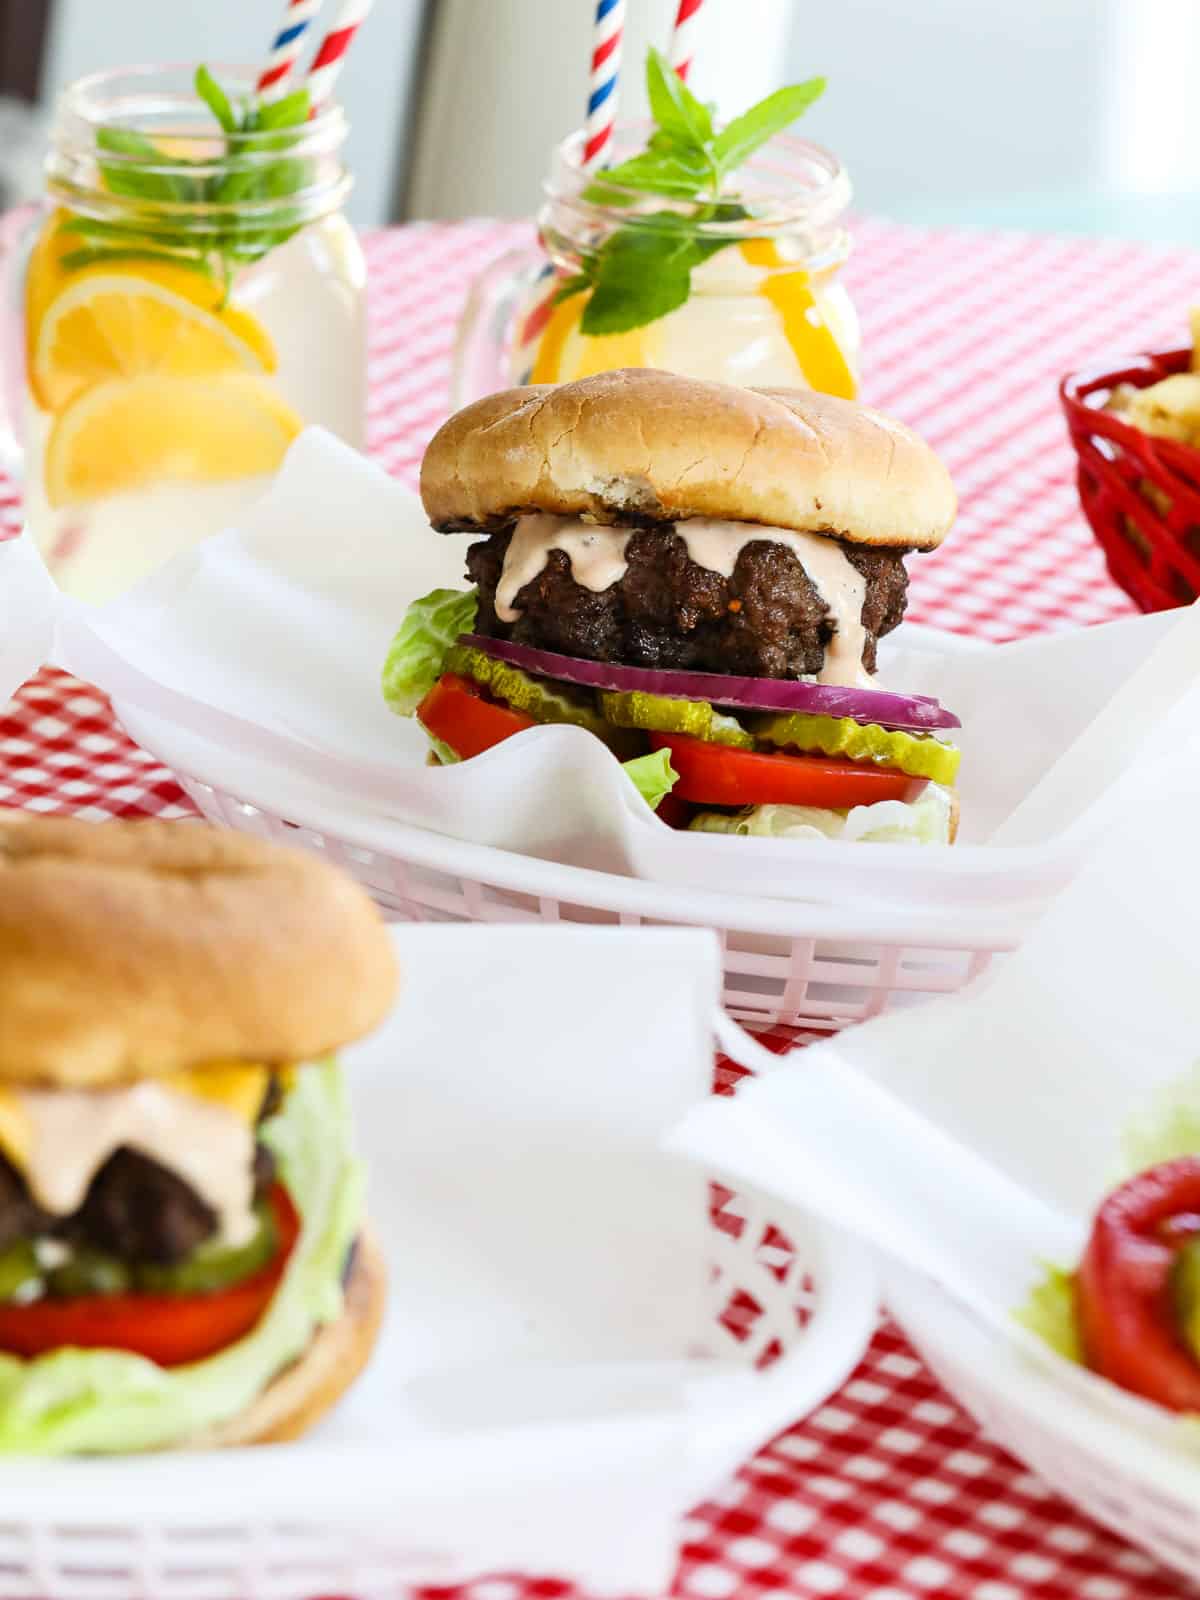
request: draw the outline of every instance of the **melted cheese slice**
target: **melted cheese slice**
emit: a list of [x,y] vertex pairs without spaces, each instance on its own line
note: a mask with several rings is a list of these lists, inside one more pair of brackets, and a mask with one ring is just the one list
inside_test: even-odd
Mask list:
[[[161,1088],[222,1108],[232,1114],[241,1123],[254,1126],[266,1095],[272,1069],[265,1066],[230,1062],[169,1074],[149,1081]],[[0,1084],[0,1150],[23,1176],[27,1174],[33,1134],[32,1121],[23,1090]],[[170,1166],[169,1153],[164,1152],[164,1164]]]
[[252,1161],[256,1124],[272,1074],[268,1066],[219,1063],[115,1088],[86,1091],[0,1087],[0,1150],[23,1176],[34,1199],[53,1215],[70,1215],[82,1204],[93,1177],[116,1150],[127,1144],[184,1178],[217,1212],[220,1235],[232,1244],[252,1233]]

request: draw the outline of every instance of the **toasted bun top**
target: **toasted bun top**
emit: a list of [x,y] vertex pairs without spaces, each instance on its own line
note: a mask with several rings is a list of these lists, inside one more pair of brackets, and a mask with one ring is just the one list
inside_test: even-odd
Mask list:
[[938,457],[911,430],[865,406],[804,389],[746,389],[645,369],[626,369],[559,385],[531,385],[490,395],[449,418],[430,443],[422,467],[420,493],[433,526],[442,531],[493,529],[527,510],[613,522],[631,516],[673,521],[694,516],[750,522],[821,534],[864,545],[936,548],[951,526],[957,507],[953,484]]
[[0,1080],[81,1087],[106,1085],[229,1061],[281,1063],[315,1058],[371,1030],[387,1012],[398,980],[391,944],[374,904],[354,881],[315,859],[238,834],[181,822],[83,822],[12,815],[0,820]]

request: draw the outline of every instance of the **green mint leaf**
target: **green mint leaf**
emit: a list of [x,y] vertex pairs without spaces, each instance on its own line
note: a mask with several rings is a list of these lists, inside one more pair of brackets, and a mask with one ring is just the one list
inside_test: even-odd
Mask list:
[[593,292],[581,318],[581,332],[593,336],[626,332],[661,318],[684,303],[689,295],[691,270],[698,260],[694,237],[679,228],[679,219],[662,213],[675,226],[623,228],[611,236],[597,252],[592,269]]
[[662,53],[651,46],[647,55],[646,84],[651,113],[659,128],[684,142],[701,149],[713,139],[714,132],[711,112],[687,87]]
[[101,241],[109,240],[127,243],[132,240],[146,240],[145,231],[135,225],[108,222],[81,215],[77,215],[66,219],[60,223],[57,231],[61,234],[78,235]]
[[199,65],[196,71],[194,81],[196,93],[205,102],[226,134],[237,134],[240,129],[240,122],[226,93],[206,65]]
[[133,246],[125,247],[98,245],[82,247],[67,253],[61,258],[60,265],[69,271],[97,264],[105,265],[133,261],[153,261],[175,265],[208,276],[212,275],[207,262],[200,257],[183,255],[168,249],[157,249],[150,246]]
[[308,161],[293,158],[272,163],[263,169],[262,188],[268,198],[283,199],[301,192],[308,184],[311,173]]
[[120,161],[99,162],[106,189],[121,197],[162,203],[187,202],[196,198],[195,187],[184,174],[147,170],[151,167],[162,166],[166,158],[151,141],[133,130],[103,126],[96,131],[96,143],[100,152],[124,158]]
[[611,205],[628,203],[628,195],[620,194],[621,189],[687,199],[693,199],[711,177],[712,169],[708,161],[700,154],[646,151],[612,168],[604,169],[583,193],[588,202]]
[[552,304],[556,306],[566,300],[590,288],[593,280],[590,272],[581,272],[568,278],[561,283],[552,298]]
[[723,175],[737,168],[756,150],[799,118],[823,93],[826,87],[826,79],[817,77],[800,84],[780,89],[729,123],[712,141],[711,152]]
[[310,108],[310,95],[307,88],[300,88],[277,100],[260,104],[256,110],[255,131],[265,131],[303,126],[308,120]]

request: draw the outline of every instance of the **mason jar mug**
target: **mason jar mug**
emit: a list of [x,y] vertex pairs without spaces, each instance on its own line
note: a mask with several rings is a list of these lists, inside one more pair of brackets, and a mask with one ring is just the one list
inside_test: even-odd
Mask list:
[[[321,423],[352,445],[362,446],[365,427],[365,266],[357,238],[341,212],[351,181],[340,157],[347,125],[336,105],[291,125],[226,135],[193,89],[191,68],[147,67],[94,75],[69,87],[60,102],[47,163],[46,199],[10,257],[6,397],[31,532],[59,586],[85,600],[106,600],[177,552],[231,522],[268,481],[304,423]],[[233,99],[249,92],[252,77],[222,74]]]
[[[835,156],[806,140],[779,134],[751,158],[738,173],[737,188],[718,203],[671,200],[623,189],[582,165],[583,135],[575,134],[557,150],[539,217],[539,246],[504,256],[476,283],[459,331],[452,396],[456,405],[516,382],[563,382],[623,366],[645,366],[747,386],[800,385],[851,398],[857,389],[860,339],[856,313],[839,274],[850,249],[844,214],[850,198],[849,177]],[[614,238],[650,243],[664,230],[696,251],[685,302],[621,332],[589,333],[589,290],[571,291]],[[618,128],[612,159],[616,165],[644,147],[650,128],[643,124]]]

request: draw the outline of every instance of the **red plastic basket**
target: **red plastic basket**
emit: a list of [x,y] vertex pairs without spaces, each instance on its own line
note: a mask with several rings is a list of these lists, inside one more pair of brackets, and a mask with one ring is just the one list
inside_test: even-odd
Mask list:
[[1117,370],[1089,370],[1068,375],[1060,386],[1060,394],[1078,459],[1078,487],[1083,507],[1113,578],[1145,612],[1192,604],[1200,594],[1200,449],[1169,439],[1151,437],[1102,407],[1117,384],[1145,387],[1167,376],[1191,369],[1191,349],[1134,356]]

